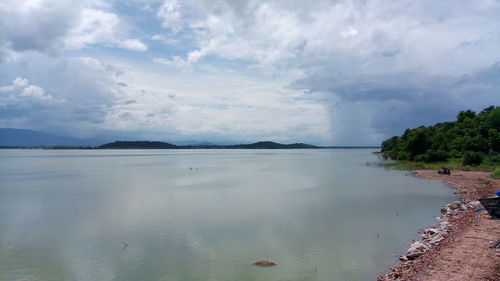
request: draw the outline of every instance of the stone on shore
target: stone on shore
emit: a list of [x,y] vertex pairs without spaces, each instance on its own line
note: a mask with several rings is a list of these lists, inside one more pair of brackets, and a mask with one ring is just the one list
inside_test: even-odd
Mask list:
[[415,241],[415,242],[411,244],[405,256],[410,260],[417,258],[426,252],[426,251],[430,249],[430,248],[425,242],[419,241]]

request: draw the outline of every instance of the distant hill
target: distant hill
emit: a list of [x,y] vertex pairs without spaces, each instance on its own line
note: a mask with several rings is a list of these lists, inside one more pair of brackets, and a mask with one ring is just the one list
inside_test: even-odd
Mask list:
[[154,141],[116,141],[114,142],[105,144],[98,147],[98,148],[103,149],[303,149],[322,148],[320,147],[302,143],[288,144],[282,144],[274,142],[266,141],[258,142],[250,144],[226,145],[188,145],[186,146],[176,145],[164,142]]
[[65,137],[31,130],[22,129],[4,128],[0,128],[0,146],[15,147],[26,147],[49,146],[89,146],[96,145],[103,142],[98,140],[92,139],[82,139],[69,137]]
[[[169,143],[179,146],[205,146],[220,145],[215,143],[207,141],[188,140],[183,140],[179,141],[172,141]],[[224,145],[223,143],[222,145]]]
[[341,146],[331,147],[316,146],[303,143],[283,144],[270,141],[263,141],[247,144],[232,144],[228,143],[216,144],[204,141],[178,141],[174,143],[157,141],[118,141],[107,143],[101,139],[82,139],[55,135],[31,130],[7,128],[0,128],[0,148],[37,148],[64,149],[92,148],[105,149],[308,149],[331,148],[343,149],[348,148],[373,148],[371,147],[343,147]]
[[174,145],[169,143],[156,141],[116,141],[114,142],[105,144],[98,147],[98,148],[103,149],[173,149],[178,148],[181,146]]
[[260,141],[262,142],[258,142],[250,144],[246,144],[232,145],[228,147],[230,148],[241,149],[294,149],[315,148],[321,148],[316,146],[308,144],[301,143],[287,144],[282,144],[274,142],[268,141]]

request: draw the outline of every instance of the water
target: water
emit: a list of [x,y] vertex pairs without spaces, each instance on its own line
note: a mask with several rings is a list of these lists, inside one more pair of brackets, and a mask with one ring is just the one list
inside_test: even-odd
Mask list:
[[[419,179],[404,171],[388,170],[378,166],[365,164],[378,158],[367,150],[59,150],[0,150],[0,280],[80,280],[84,281],[131,280],[218,280],[371,280],[397,261],[397,256],[407,248],[409,240],[417,237],[419,228],[433,223],[440,206],[454,199],[448,187],[439,182]],[[271,258],[280,265],[272,268],[261,268],[251,264],[255,259]]]

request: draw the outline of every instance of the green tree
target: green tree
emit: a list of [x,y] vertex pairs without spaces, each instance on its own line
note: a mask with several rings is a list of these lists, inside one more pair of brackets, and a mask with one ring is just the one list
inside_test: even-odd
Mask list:
[[495,129],[490,129],[489,132],[489,140],[490,146],[493,151],[500,152],[500,132],[499,132]]
[[[489,163],[497,163],[498,154],[493,154],[500,152],[500,107],[496,106],[491,106],[484,109],[478,114],[471,110],[460,111],[457,115],[457,121],[440,123],[435,125],[426,127],[422,126],[414,129],[406,129],[401,137],[395,136],[382,142],[382,151],[385,156],[393,159],[404,160],[424,161],[428,162],[445,161],[449,158],[462,158],[465,163],[477,164],[484,160]],[[488,154],[487,158],[484,154]]]
[[483,154],[480,152],[466,151],[463,156],[463,163],[464,165],[468,165],[475,166],[480,164],[484,158],[484,154]]
[[471,110],[466,110],[468,111],[461,111],[457,114],[457,118],[456,116],[458,122],[462,122],[468,118],[469,119],[474,119],[475,115],[476,116],[475,112]]
[[418,155],[423,154],[425,153],[429,145],[429,144],[424,128],[419,128],[419,129],[409,134],[408,137],[406,149],[409,153],[412,158]]
[[488,122],[491,128],[498,130],[500,130],[500,107],[496,107],[496,108],[491,110],[489,113],[489,115]]

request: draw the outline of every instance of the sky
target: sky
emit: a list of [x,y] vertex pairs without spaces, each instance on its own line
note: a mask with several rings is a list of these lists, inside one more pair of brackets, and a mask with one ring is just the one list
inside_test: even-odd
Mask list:
[[85,0],[77,1],[55,0],[1,0],[0,5],[0,127],[29,129],[73,137],[131,140],[155,140],[172,141],[193,140],[230,143],[270,140],[284,143],[301,142],[322,145],[379,145],[384,138],[402,134],[405,129],[454,119],[458,111],[468,109],[478,111],[491,105],[500,105],[500,0],[459,1],[455,0],[392,0],[314,1],[276,0],[272,1],[206,0]]

